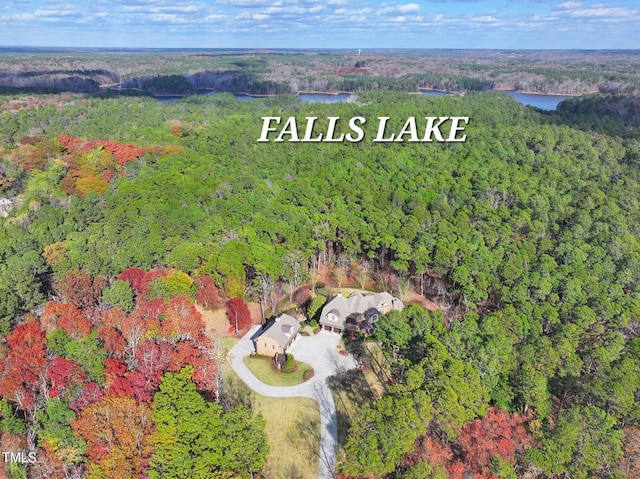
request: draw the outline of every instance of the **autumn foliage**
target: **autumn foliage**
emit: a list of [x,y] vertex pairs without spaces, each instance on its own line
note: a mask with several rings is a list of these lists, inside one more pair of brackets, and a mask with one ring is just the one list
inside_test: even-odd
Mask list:
[[[21,416],[30,421],[49,410],[48,404],[56,404],[60,415],[38,420],[41,436],[37,442],[37,451],[43,462],[33,470],[51,477],[71,477],[86,462],[86,477],[132,478],[146,476],[153,447],[148,445],[148,438],[153,430],[151,404],[165,373],[182,371],[186,366],[191,366],[193,382],[200,394],[211,400],[217,399],[219,383],[218,353],[214,342],[206,336],[204,322],[189,296],[182,294],[170,298],[165,305],[163,298],[149,298],[145,295],[152,281],[167,278],[169,270],[146,271],[131,268],[119,276],[130,283],[138,295],[135,309],[129,314],[119,306],[103,310],[100,296],[104,283],[79,269],[67,273],[56,285],[61,300],[48,302],[39,320],[30,315],[6,336],[6,346],[0,349],[0,396]],[[0,441],[12,439],[0,431]],[[65,444],[75,441],[75,449]]]
[[56,287],[64,302],[73,304],[79,308],[83,309],[95,306],[99,300],[102,290],[105,285],[105,281],[101,278],[93,278],[81,269],[79,270],[73,270],[67,273],[62,279],[57,282]]
[[480,471],[487,467],[494,456],[511,463],[515,462],[517,452],[521,454],[533,444],[532,438],[523,425],[527,420],[526,416],[513,413],[508,413],[491,407],[486,416],[474,420],[464,426],[459,437],[459,443],[464,451],[465,463],[473,469]]
[[40,378],[44,374],[47,364],[44,332],[39,323],[34,318],[24,323],[19,325],[5,338],[9,348],[8,356],[0,364],[1,371],[0,386],[0,395],[7,400],[16,404],[20,409],[29,410],[34,408],[37,394],[40,389],[41,382]]
[[144,155],[144,149],[128,143],[124,144],[109,140],[102,140],[100,139],[89,141],[63,134],[58,136],[58,143],[69,153],[80,151],[86,153],[98,147],[102,147],[107,152],[111,154],[116,162],[121,165],[125,163],[136,159]]
[[492,407],[484,417],[475,419],[464,426],[459,433],[458,441],[452,444],[442,440],[435,434],[424,436],[417,441],[415,449],[410,453],[402,464],[402,468],[408,468],[420,462],[425,462],[435,467],[440,467],[446,470],[448,479],[463,479],[467,477],[474,477],[478,479],[497,479],[496,475],[491,472],[491,463],[493,458],[498,458],[512,465],[516,464],[523,456],[527,449],[533,445],[533,439],[530,433],[526,430],[525,425],[529,418],[524,415],[502,411]]
[[228,301],[228,307],[226,312],[230,327],[235,329],[237,323],[237,329],[241,330],[251,325],[251,317],[250,312],[245,302],[239,298],[234,298]]
[[144,403],[140,403],[129,397],[107,396],[86,407],[73,424],[73,428],[76,433],[87,441],[89,458],[92,462],[89,466],[89,476],[94,477],[107,477],[115,479],[139,477],[146,470],[148,457],[152,451],[147,443],[147,439],[152,430],[152,412],[150,406]]
[[223,290],[217,287],[213,279],[206,275],[200,275],[195,278],[195,282],[198,288],[195,294],[196,300],[206,308],[209,309],[214,309],[222,307],[227,303],[227,297]]

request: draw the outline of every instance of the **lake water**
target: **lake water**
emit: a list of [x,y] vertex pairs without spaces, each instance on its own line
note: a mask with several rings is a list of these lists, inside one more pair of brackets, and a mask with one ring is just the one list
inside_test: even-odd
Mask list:
[[335,94],[311,93],[302,93],[298,95],[301,101],[306,102],[316,102],[327,103],[344,102],[348,100],[350,94],[346,93]]
[[[569,97],[569,96],[562,95],[529,94],[506,90],[499,93],[504,93],[512,95],[519,103],[536,107],[545,110],[555,110],[560,102]],[[421,94],[425,96],[443,96],[450,95],[450,93],[438,91],[422,91]]]
[[555,110],[560,102],[570,97],[569,96],[559,95],[529,94],[511,91],[506,91],[503,93],[507,93],[515,97],[517,101],[523,104],[533,106],[545,110]]
[[[532,106],[546,110],[555,110],[560,102],[569,97],[560,95],[529,94],[512,91],[503,91],[500,93],[506,93],[514,96],[517,101],[523,104]],[[304,93],[297,96],[304,102],[312,102],[327,103],[344,102],[351,96],[347,93],[335,94],[317,93]],[[424,96],[447,96],[452,93],[432,90],[425,90],[420,93]],[[166,103],[180,100],[183,97],[173,96],[157,98],[161,101]],[[241,94],[236,94],[235,97],[240,101],[250,100],[257,97]]]

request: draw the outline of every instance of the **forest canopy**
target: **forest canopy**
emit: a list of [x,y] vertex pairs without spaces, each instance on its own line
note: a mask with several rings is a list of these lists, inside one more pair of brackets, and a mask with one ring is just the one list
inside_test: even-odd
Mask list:
[[[168,105],[146,98],[45,97],[31,105],[26,97],[1,97],[0,104],[24,106],[0,112],[0,196],[14,202],[0,230],[0,326],[6,342],[4,381],[9,381],[25,335],[45,335],[32,321],[54,290],[60,304],[69,304],[48,332],[47,344],[70,379],[111,386],[134,372],[132,351],[118,349],[115,332],[108,343],[125,365],[106,362],[107,331],[96,329],[97,319],[76,314],[106,303],[134,317],[141,306],[139,298],[163,298],[151,310],[189,304],[198,292],[198,276],[207,275],[228,297],[259,301],[264,311],[275,310],[278,296],[324,268],[350,269],[352,275],[393,278],[387,284],[399,294],[408,286],[438,303],[443,312],[428,314],[416,307],[384,317],[375,333],[389,359],[396,384],[352,425],[340,467],[345,476],[435,477],[444,471],[452,477],[468,468],[505,478],[529,469],[546,476],[611,477],[622,462],[625,437],[636,438],[640,417],[640,338],[639,146],[631,99],[603,97],[574,100],[551,114],[524,107],[507,95],[469,93],[462,97],[430,98],[390,92],[361,93],[356,103],[304,104],[291,95],[240,103],[230,95],[193,97]],[[427,115],[469,117],[465,143],[258,143],[264,116],[316,118],[324,129],[328,117],[390,117],[390,127],[400,130],[403,119]],[[108,406],[103,398],[74,420],[70,411],[46,411],[42,424],[55,419],[86,432],[67,440],[79,454],[98,454],[88,431],[103,405],[120,411],[127,422],[127,395]],[[155,400],[159,406],[178,388],[195,394],[186,371],[176,367],[154,372]],[[467,446],[498,423],[518,443],[496,453],[489,444],[479,458]],[[25,403],[11,403],[16,410],[31,411],[39,395],[25,383]],[[149,439],[160,455],[173,426],[162,427]],[[199,405],[213,424],[227,421],[216,407]],[[392,417],[396,422],[381,436],[365,433]],[[421,443],[444,454],[439,460],[420,452]],[[162,272],[142,283],[134,278],[156,268]],[[165,354],[179,354],[180,331]],[[173,337],[160,320],[156,336]],[[374,125],[363,125],[367,136],[375,137]],[[453,450],[464,451],[464,463],[453,457]],[[45,350],[30,351],[43,362]],[[85,294],[74,297],[80,283]],[[370,463],[373,451],[382,459]],[[165,460],[156,455],[153,468]]]

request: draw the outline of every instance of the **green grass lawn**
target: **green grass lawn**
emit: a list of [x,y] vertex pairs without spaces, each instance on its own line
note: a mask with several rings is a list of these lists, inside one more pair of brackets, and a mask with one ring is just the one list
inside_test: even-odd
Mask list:
[[270,358],[245,356],[244,361],[247,366],[254,375],[261,381],[266,384],[274,386],[291,386],[300,384],[305,381],[305,371],[309,371],[313,368],[305,363],[296,361],[297,370],[290,372],[280,372],[275,370],[272,365],[274,361]]
[[224,338],[216,338],[216,339],[221,346],[228,352],[239,340],[238,338],[222,337]]
[[262,396],[250,390],[238,377],[226,361],[222,368],[226,394],[232,403],[248,405],[255,413],[261,412],[265,419],[270,451],[260,477],[267,479],[316,479],[318,473],[320,426],[320,416],[317,402],[307,398],[271,398]]

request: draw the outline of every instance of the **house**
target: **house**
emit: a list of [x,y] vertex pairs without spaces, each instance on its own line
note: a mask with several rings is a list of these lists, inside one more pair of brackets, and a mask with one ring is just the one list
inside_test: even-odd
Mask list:
[[287,350],[296,338],[300,330],[300,326],[299,321],[287,314],[282,314],[262,329],[257,332],[252,338],[256,354],[266,355],[274,357],[278,354],[285,354]]
[[345,330],[356,330],[371,331],[381,315],[393,309],[401,311],[405,306],[402,302],[387,292],[363,294],[356,291],[345,297],[339,294],[326,303],[321,312],[320,321],[322,328],[329,331],[341,333]]

